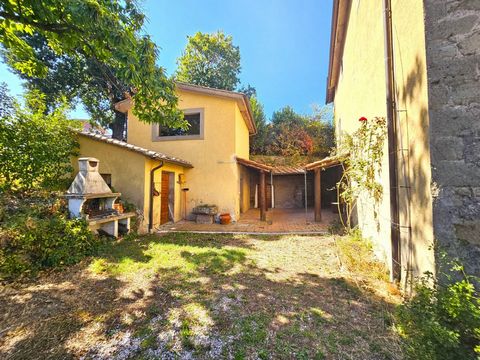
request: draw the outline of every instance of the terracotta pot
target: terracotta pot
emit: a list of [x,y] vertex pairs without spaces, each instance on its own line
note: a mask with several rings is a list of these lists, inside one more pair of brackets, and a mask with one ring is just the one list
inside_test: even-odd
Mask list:
[[220,219],[220,223],[223,225],[229,224],[231,222],[231,218],[230,214],[226,213],[225,214],[221,214],[219,217]]

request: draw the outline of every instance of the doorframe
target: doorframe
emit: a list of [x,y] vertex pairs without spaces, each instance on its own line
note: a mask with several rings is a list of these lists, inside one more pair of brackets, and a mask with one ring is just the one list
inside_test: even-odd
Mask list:
[[[161,173],[160,197],[159,212],[159,218],[160,226],[169,222],[174,222],[175,210],[175,172],[166,170],[162,170]],[[163,195],[163,178],[164,174],[168,175],[168,187],[166,196],[168,204],[167,205],[167,221],[162,223],[162,207],[163,203],[162,199]]]

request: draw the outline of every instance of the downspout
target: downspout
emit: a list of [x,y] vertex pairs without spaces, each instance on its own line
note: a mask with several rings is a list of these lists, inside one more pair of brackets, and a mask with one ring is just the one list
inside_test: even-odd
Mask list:
[[400,236],[399,208],[398,191],[398,178],[397,155],[398,151],[397,132],[395,94],[394,57],[393,48],[392,25],[392,17],[391,0],[383,0],[384,22],[385,61],[386,81],[387,130],[388,138],[388,154],[390,197],[390,211],[391,219],[390,223],[392,254],[392,267],[391,280],[396,281],[400,281],[401,277],[401,259]]
[[155,173],[156,171],[164,166],[164,162],[162,161],[161,160],[161,164],[157,166],[150,170],[150,186],[149,207],[149,221],[148,230],[149,234],[152,231],[153,227],[153,207],[154,189],[155,191],[154,184],[154,179]]

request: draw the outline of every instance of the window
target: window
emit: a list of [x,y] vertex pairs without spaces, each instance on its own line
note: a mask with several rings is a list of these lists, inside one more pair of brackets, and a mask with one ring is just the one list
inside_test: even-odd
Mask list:
[[189,128],[184,130],[182,129],[175,129],[162,126],[159,127],[159,136],[175,136],[196,135],[200,135],[200,113],[193,113],[191,114],[184,114],[184,118],[189,124]]
[[110,188],[112,186],[111,175],[112,174],[99,174],[101,175],[103,179]]
[[153,130],[153,141],[171,140],[194,139],[203,139],[203,109],[190,109],[188,110],[184,110],[184,119],[188,122],[189,126],[187,129],[179,129],[171,128],[164,126],[154,125]]

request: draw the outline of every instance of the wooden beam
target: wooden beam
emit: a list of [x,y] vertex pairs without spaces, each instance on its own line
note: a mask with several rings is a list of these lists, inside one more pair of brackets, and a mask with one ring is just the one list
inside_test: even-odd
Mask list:
[[265,193],[266,188],[265,173],[264,171],[260,171],[260,177],[259,192],[260,219],[262,221],[266,221],[266,191]]
[[348,156],[349,156],[348,152],[347,154],[345,154],[334,156],[324,158],[318,161],[313,162],[308,164],[303,167],[307,170],[313,170],[316,168],[320,168],[324,169],[332,166],[339,165],[342,163],[344,158]]
[[314,218],[315,222],[321,222],[321,172],[320,168],[316,168],[314,171],[314,199],[315,197],[314,206]]
[[269,172],[273,170],[273,169],[271,166],[267,165],[251,160],[244,159],[242,158],[236,157],[236,159],[237,163],[260,171],[267,171]]

